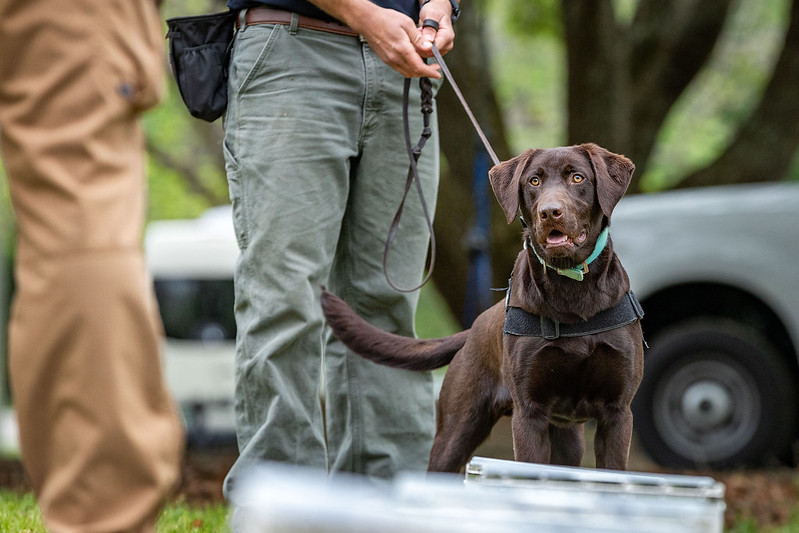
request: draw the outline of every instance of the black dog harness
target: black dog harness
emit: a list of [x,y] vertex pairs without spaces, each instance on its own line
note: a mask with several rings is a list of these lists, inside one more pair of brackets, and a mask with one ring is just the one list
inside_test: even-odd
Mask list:
[[[634,294],[631,290],[621,300],[617,305],[599,312],[585,321],[572,324],[563,324],[541,315],[537,315],[520,308],[506,305],[506,316],[503,333],[516,336],[527,336],[542,337],[548,340],[553,340],[563,337],[577,337],[595,334],[623,327],[643,318],[644,311]],[[508,288],[508,297],[511,292]]]

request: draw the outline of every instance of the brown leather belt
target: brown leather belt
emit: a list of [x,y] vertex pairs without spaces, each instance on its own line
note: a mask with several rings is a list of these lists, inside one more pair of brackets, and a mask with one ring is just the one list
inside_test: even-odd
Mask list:
[[[264,7],[248,8],[245,14],[245,26],[264,24],[277,24],[290,25],[295,14],[291,12],[287,11]],[[351,36],[359,36],[359,33],[346,25],[335,21],[326,21],[301,15],[298,15],[298,27]],[[239,23],[237,18],[237,28]]]

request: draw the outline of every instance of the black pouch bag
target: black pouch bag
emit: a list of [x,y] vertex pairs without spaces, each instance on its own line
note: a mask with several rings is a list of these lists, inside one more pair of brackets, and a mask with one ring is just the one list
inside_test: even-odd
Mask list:
[[174,75],[182,98],[191,115],[197,118],[211,122],[223,114],[227,105],[227,75],[230,46],[233,40],[235,21],[235,11],[228,11],[206,15],[174,17],[167,20],[168,30],[167,36],[170,42],[169,53]]

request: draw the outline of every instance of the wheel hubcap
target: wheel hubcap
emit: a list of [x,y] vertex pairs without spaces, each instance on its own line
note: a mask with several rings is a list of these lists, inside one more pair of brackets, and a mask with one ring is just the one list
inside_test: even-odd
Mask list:
[[687,423],[693,427],[699,429],[720,425],[729,420],[733,410],[733,400],[730,396],[728,389],[715,382],[706,380],[697,382],[686,388],[682,397],[681,408]]
[[662,438],[670,448],[687,459],[699,464],[726,459],[733,456],[746,446],[756,431],[760,420],[760,400],[757,387],[749,374],[732,361],[713,358],[702,358],[697,355],[695,362],[675,369],[673,373],[666,374],[656,390],[654,401],[654,421]]

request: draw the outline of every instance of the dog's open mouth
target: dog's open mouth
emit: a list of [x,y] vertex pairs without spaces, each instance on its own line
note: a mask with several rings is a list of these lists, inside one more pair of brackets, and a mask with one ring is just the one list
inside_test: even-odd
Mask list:
[[579,235],[573,238],[559,230],[553,230],[546,236],[546,247],[549,249],[564,247],[570,247],[575,245],[579,245],[585,242],[587,235],[586,231],[582,230]]

